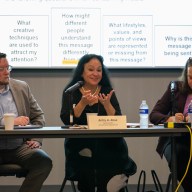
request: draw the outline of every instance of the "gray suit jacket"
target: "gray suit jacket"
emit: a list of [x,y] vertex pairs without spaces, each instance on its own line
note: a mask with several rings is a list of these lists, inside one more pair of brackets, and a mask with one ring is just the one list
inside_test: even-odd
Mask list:
[[45,124],[44,114],[41,108],[40,107],[32,94],[30,89],[27,83],[23,81],[12,79],[10,79],[10,83],[9,84],[11,93],[12,93],[16,106],[18,111],[18,115],[21,116],[28,116],[31,124],[35,124],[44,126]]
[[[28,116],[30,120],[30,124],[36,125],[40,125],[44,126],[45,125],[45,121],[44,114],[42,110],[35,99],[32,93],[31,92],[30,88],[26,82],[14,79],[10,79],[9,86],[10,86],[10,90],[12,94],[18,111],[18,115],[21,116]],[[32,140],[37,140],[41,143],[41,139],[34,139]]]

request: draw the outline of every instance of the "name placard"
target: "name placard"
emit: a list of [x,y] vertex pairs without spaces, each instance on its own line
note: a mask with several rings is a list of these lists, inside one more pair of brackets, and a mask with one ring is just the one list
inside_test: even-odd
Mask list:
[[126,123],[126,116],[124,115],[122,116],[90,116],[86,117],[88,118],[88,129],[125,129],[127,128]]

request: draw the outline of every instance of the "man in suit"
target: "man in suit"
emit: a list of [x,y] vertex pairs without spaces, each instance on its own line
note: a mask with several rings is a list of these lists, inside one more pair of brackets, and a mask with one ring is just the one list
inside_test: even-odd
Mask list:
[[[52,161],[48,155],[41,149],[42,141],[39,139],[27,139],[19,138],[15,139],[7,138],[0,138],[0,164],[12,163],[17,164],[26,169],[28,173],[20,188],[19,192],[40,192],[43,183],[46,179],[50,172],[52,168]],[[6,54],[0,52],[0,124],[4,126],[4,121],[3,114],[8,113],[14,113],[15,115],[14,125],[20,125],[24,126],[30,124],[35,125],[39,125],[44,126],[45,123],[44,114],[42,110],[35,99],[27,83],[23,81],[17,80],[10,78],[10,71],[12,70],[12,66],[10,66],[6,57]]]

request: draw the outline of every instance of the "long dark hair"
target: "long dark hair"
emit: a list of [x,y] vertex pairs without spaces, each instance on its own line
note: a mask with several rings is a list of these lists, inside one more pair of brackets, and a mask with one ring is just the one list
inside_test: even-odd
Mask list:
[[71,80],[67,86],[66,85],[65,90],[79,81],[83,81],[84,79],[83,80],[82,76],[84,69],[85,64],[89,62],[92,59],[98,59],[100,61],[102,68],[102,78],[100,82],[99,81],[99,85],[112,88],[112,86],[108,76],[108,71],[106,67],[105,68],[103,61],[104,63],[104,60],[102,56],[94,54],[87,54],[80,58],[80,59],[77,66],[74,70],[73,72],[73,76]]
[[187,61],[184,68],[181,76],[180,79],[183,83],[182,84],[181,91],[184,93],[192,93],[192,91],[190,87],[189,88],[188,79],[188,67],[192,67],[192,57],[190,57]]

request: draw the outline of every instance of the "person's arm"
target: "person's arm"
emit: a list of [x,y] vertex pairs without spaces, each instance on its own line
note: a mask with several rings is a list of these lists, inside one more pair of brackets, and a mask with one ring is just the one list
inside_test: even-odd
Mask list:
[[[30,124],[34,125],[38,125],[45,126],[45,120],[44,113],[39,105],[32,94],[33,93],[30,93],[30,97],[29,101],[30,105],[30,117],[29,115]],[[28,141],[28,143],[29,147],[34,148],[38,148],[38,147],[40,148],[42,144],[42,139],[40,138],[33,138]]]
[[104,107],[107,114],[108,115],[115,115],[115,109],[111,103],[111,99],[112,95],[114,92],[114,90],[111,90],[108,94],[100,93],[99,96],[99,100],[100,102],[103,106]]
[[18,113],[18,117],[23,117],[21,116],[28,117],[29,119],[29,124],[35,125],[39,125],[43,126],[45,125],[45,121],[44,114],[42,110],[34,97],[30,89],[29,85],[25,82],[23,81],[10,79],[10,89],[13,96]]
[[117,98],[115,93],[114,91],[111,97],[111,103],[115,110],[115,114],[113,115],[122,115],[120,106]]
[[65,125],[69,125],[70,123],[70,99],[73,99],[72,104],[76,104],[75,105],[72,112],[73,114],[73,123],[78,124],[82,124],[83,121],[84,123],[84,116],[82,121],[82,116],[85,109],[87,105],[94,103],[99,98],[96,96],[94,96],[90,94],[90,91],[87,91],[87,93],[82,95],[83,94],[79,91],[81,90],[78,90],[74,92],[72,96],[68,94],[67,94],[63,91],[62,101],[62,105],[60,115],[60,117],[62,121]]
[[83,97],[76,106],[75,106],[73,110],[74,112],[74,116],[78,118],[78,116],[79,118],[87,105],[86,102],[85,103]]
[[39,125],[44,126],[45,124],[45,120],[44,113],[39,105],[32,94],[31,92],[30,94],[29,102],[30,106],[30,114],[29,118],[30,120],[30,124],[35,125]]
[[165,122],[172,121],[174,120],[174,117],[170,115],[172,105],[171,104],[171,99],[170,84],[167,88],[167,89],[161,98],[161,99],[158,100],[154,107],[149,116],[149,118],[151,122],[151,123],[156,124],[161,124]]
[[62,101],[61,106],[60,117],[62,121],[65,125],[70,125],[70,99],[72,99],[70,94],[65,93],[65,91],[64,89],[62,96]]
[[79,118],[83,112],[86,106],[91,104],[95,102],[98,102],[98,96],[92,95],[90,90],[89,90],[85,92],[82,96],[79,102],[74,108],[73,111],[74,109],[74,116],[77,118]]
[[[38,125],[45,126],[45,120],[44,113],[34,97],[29,87],[28,88],[29,93],[28,91],[29,101],[30,111],[29,120],[29,124],[34,125]],[[42,144],[42,139],[40,138],[32,138],[27,140],[27,143],[30,148],[41,148]]]
[[[18,110],[20,110],[21,107],[21,111],[19,111],[19,115],[18,119],[21,121],[19,122],[23,121],[27,124],[35,125],[39,125],[44,126],[45,124],[45,122],[44,113],[34,97],[27,83],[23,82],[23,86],[21,86],[21,90],[20,90],[22,95],[21,95],[23,102],[23,106],[18,106]],[[40,138],[30,138],[32,139],[27,139],[26,143],[32,148],[40,148],[42,144],[42,139]],[[21,101],[20,104],[22,103]],[[21,124],[20,122],[19,124]]]
[[108,116],[109,115],[121,115],[121,110],[115,93],[114,90],[108,89],[107,88],[106,93],[100,93],[98,97],[99,101],[103,106]]

